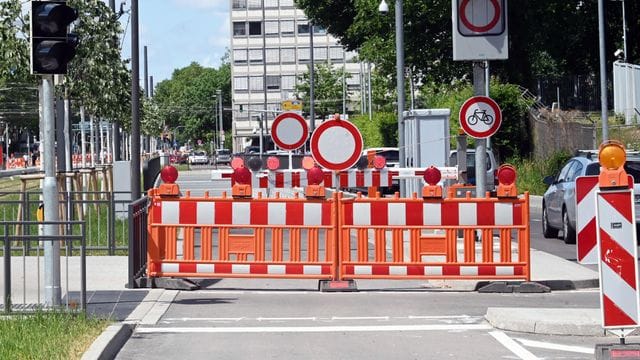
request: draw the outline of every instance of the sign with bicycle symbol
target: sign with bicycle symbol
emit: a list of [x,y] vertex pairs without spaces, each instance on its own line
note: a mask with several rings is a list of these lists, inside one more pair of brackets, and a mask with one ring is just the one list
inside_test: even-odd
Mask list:
[[480,139],[489,137],[495,134],[500,127],[502,119],[501,109],[493,99],[485,96],[476,96],[465,101],[460,110],[459,120],[461,127],[468,136]]

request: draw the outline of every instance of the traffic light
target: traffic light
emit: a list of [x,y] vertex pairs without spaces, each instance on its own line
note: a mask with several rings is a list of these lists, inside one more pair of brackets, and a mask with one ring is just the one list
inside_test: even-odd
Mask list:
[[74,34],[68,34],[68,27],[78,16],[77,10],[66,5],[66,1],[31,1],[31,70],[32,74],[66,74],[68,62],[75,56],[78,39]]

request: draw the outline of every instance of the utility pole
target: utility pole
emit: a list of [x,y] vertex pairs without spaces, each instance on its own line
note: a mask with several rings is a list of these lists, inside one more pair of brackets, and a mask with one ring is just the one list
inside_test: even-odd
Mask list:
[[[263,81],[264,99],[263,106],[264,110],[267,110],[267,77],[266,54],[266,23],[265,6],[265,2],[266,1],[262,0],[262,34],[263,46],[262,50],[263,66]],[[265,112],[262,117],[262,121],[264,122],[264,132],[268,133],[268,120]],[[264,143],[261,149],[260,159],[261,157],[262,159],[263,153],[266,149],[264,149]],[[222,112],[222,107],[220,110],[220,117]],[[261,132],[261,138],[265,135]],[[264,139],[261,140],[264,142]]]
[[[403,0],[395,0],[395,26],[396,48],[396,65],[397,87],[397,98],[398,136],[398,147],[399,151],[400,167],[407,167],[406,161],[405,141],[403,112],[405,105],[405,95],[404,91],[405,87],[404,78],[404,46],[403,23]],[[400,180],[400,193],[402,197],[406,197],[406,183],[404,180]]]
[[608,131],[608,116],[607,85],[606,62],[606,47],[605,43],[604,0],[598,0],[598,13],[599,35],[599,50],[600,72],[601,109],[602,133],[602,142],[609,140]]
[[138,0],[132,0],[131,7],[131,44],[132,66],[132,91],[131,96],[132,112],[131,135],[131,197],[133,201],[140,198],[141,191],[140,176],[140,121],[139,117],[140,113],[139,92],[139,36]]
[[314,52],[313,50],[314,46],[314,26],[310,21],[308,24],[310,36],[309,40],[310,42],[310,66],[309,79],[310,88],[309,93],[310,99],[309,103],[310,107],[310,133],[312,134],[315,129],[315,75]]
[[218,102],[218,131],[219,143],[219,147],[221,150],[224,146],[224,139],[222,135],[223,127],[223,101],[221,88],[216,91]]
[[[121,154],[120,147],[121,149],[120,134],[120,128],[116,121],[113,121],[112,126],[113,148],[113,161],[121,161]],[[109,0],[109,4],[115,18],[117,18],[115,4],[115,0]],[[117,48],[118,46],[118,42],[117,38],[114,38],[114,42],[113,46]]]

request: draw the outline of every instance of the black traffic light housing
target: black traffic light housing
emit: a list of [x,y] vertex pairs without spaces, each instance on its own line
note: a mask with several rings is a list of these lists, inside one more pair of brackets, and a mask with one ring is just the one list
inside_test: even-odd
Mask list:
[[74,34],[68,34],[68,27],[78,16],[77,10],[66,5],[66,1],[31,1],[31,70],[32,74],[66,74],[68,62],[75,56],[78,39]]

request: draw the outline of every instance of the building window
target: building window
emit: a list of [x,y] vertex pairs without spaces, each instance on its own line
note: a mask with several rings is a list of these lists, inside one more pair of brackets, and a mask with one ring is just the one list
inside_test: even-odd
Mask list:
[[232,7],[232,9],[246,9],[247,5],[246,0],[233,0]]
[[262,7],[262,0],[248,0],[248,8],[251,9],[261,9]]
[[258,21],[251,21],[253,22],[249,22],[249,35],[262,35],[262,22]]
[[294,34],[294,21],[292,20],[285,20],[280,22],[280,27],[281,35],[286,36],[293,36]]
[[331,60],[335,62],[337,60],[341,62],[343,59],[343,51],[342,47],[331,47],[329,50],[329,55]]
[[345,60],[349,62],[353,62],[354,58],[355,60],[357,56],[357,52],[353,51],[349,51],[345,52]]
[[248,63],[247,62],[247,50],[245,49],[236,49],[234,50],[233,51],[233,56],[234,64],[240,65]]
[[266,79],[266,84],[267,90],[278,90],[279,92],[281,85],[281,77],[279,76],[267,76]]
[[309,47],[301,47],[299,48],[298,49],[298,61],[301,62],[310,61],[310,52]]
[[245,36],[246,34],[246,23],[244,22],[233,22],[233,35],[236,36]]
[[263,59],[262,55],[262,49],[249,49],[249,62],[252,64],[257,64],[262,63]]
[[278,6],[278,0],[264,0],[265,9],[266,8],[277,8]]
[[247,91],[248,89],[248,78],[245,76],[237,76],[239,77],[234,77],[234,90],[237,91]]
[[322,27],[317,25],[315,25],[313,29],[315,35],[316,34],[326,34],[326,30]]
[[263,81],[263,77],[261,76],[252,76],[249,81],[250,89],[253,92],[263,92],[264,90]]
[[307,34],[309,34],[309,24],[303,24],[299,23],[297,27],[298,33],[298,35]]
[[281,86],[283,90],[293,90],[295,89],[296,77],[295,75],[283,75],[282,78],[281,82]]
[[268,35],[278,35],[279,31],[279,22],[277,21],[266,21],[265,24],[265,34]]
[[280,49],[278,48],[267,48],[266,51],[266,62],[269,64],[276,64],[280,63]]
[[280,56],[282,64],[288,64],[295,63],[296,61],[295,52],[295,48],[283,48],[282,47]]
[[314,47],[314,60],[327,60],[327,48],[325,47]]
[[294,0],[280,0],[280,6],[283,7],[293,7],[294,5]]

